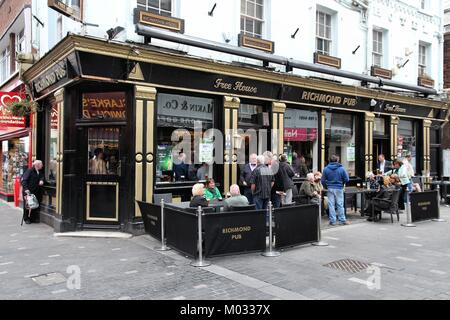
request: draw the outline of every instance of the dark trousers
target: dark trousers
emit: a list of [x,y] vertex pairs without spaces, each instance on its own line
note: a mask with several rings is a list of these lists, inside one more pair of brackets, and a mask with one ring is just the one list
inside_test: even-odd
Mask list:
[[281,208],[281,197],[280,195],[276,193],[272,193],[271,197],[271,201],[274,208]]
[[256,196],[253,196],[254,203],[256,208],[256,210],[263,210],[267,209],[268,205],[269,199],[263,199]]
[[245,186],[243,191],[244,196],[248,199],[250,205],[254,204],[254,201],[252,192],[251,188],[246,187]]
[[[24,198],[23,205],[23,217],[24,221],[37,222],[41,221],[40,220],[40,206],[37,209],[31,210],[31,214],[29,210],[29,209],[26,208],[26,196],[27,195],[23,194],[23,200]],[[39,203],[39,205],[41,204],[42,200],[42,195],[38,194],[35,194],[36,197]]]

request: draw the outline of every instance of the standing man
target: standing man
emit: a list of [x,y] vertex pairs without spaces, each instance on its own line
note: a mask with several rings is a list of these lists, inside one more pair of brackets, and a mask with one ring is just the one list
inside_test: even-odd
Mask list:
[[389,171],[392,170],[392,165],[390,161],[385,160],[385,156],[384,154],[380,154],[378,158],[379,161],[378,164],[377,168],[381,173],[383,175]]
[[241,170],[240,175],[240,184],[243,188],[243,193],[245,197],[247,197],[248,200],[250,204],[254,204],[250,181],[250,178],[253,172],[257,167],[257,155],[255,154],[251,154],[250,156],[249,163],[244,166]]
[[287,155],[283,154],[280,158],[279,167],[278,171],[275,176],[276,185],[280,186],[276,189],[285,193],[284,204],[292,204],[293,194],[292,189],[295,187],[293,182],[293,178],[295,174],[291,167],[287,161]]
[[337,206],[339,217],[339,221],[341,225],[347,225],[351,224],[346,220],[344,209],[344,191],[343,191],[345,184],[349,182],[349,178],[348,174],[344,168],[339,162],[339,156],[333,155],[330,160],[329,164],[324,170],[322,178],[322,183],[327,189],[327,195],[328,197],[330,225],[335,226],[336,224],[336,208]]
[[26,207],[25,202],[26,196],[33,194],[35,195],[40,205],[43,196],[42,192],[42,188],[44,184],[44,179],[43,164],[41,160],[37,160],[33,163],[33,167],[27,170],[23,176],[21,182],[23,189],[24,208],[24,212],[23,216],[26,224],[36,223],[40,223],[40,206],[36,209],[32,210],[30,216],[29,211]]
[[266,209],[271,198],[271,191],[274,184],[274,178],[271,170],[266,164],[266,158],[262,155],[257,157],[257,168],[253,172],[250,178],[251,189],[253,194],[253,199],[257,210]]

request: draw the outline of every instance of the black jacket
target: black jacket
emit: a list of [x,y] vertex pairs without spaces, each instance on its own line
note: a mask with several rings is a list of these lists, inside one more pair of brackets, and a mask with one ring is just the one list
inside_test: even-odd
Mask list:
[[[250,164],[246,164],[245,166],[241,167],[240,176],[240,185],[243,186],[244,186],[243,182],[245,181],[247,184],[248,185],[244,187],[250,188],[251,186],[250,182],[250,178],[252,174],[252,172]],[[255,168],[256,170],[256,165]]]
[[[385,160],[385,163],[384,172],[381,173],[384,174],[393,169],[392,167],[392,163],[389,161]],[[381,168],[381,164],[379,161],[377,164],[377,169],[380,169]]]
[[205,197],[201,196],[194,196],[191,201],[190,203],[190,207],[193,208],[198,208],[198,206],[204,207],[208,207],[209,205],[209,204]]
[[39,185],[40,181],[44,182],[45,180],[44,174],[43,170],[39,171],[39,174],[34,167],[26,171],[22,177],[21,182],[23,188],[23,192],[27,191],[28,190],[33,194],[39,194],[41,190],[41,188]]
[[279,167],[278,171],[275,176],[275,180],[276,190],[279,191],[286,191],[293,188],[294,184],[292,179],[295,174],[293,170],[289,164],[285,162],[279,162]]

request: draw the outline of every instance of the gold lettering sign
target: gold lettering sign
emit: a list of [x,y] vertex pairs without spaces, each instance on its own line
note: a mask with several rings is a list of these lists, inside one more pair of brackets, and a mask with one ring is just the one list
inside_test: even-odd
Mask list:
[[385,111],[390,112],[402,113],[406,113],[407,110],[404,108],[402,108],[398,105],[396,105],[386,104],[384,108]]
[[83,94],[82,101],[82,105],[83,119],[126,119],[126,97],[125,92],[107,92],[105,93],[87,93]]
[[341,59],[339,58],[326,55],[316,52],[314,55],[314,63],[322,64],[325,65],[335,67],[339,69],[341,68]]
[[233,83],[227,82],[223,79],[219,78],[215,80],[214,84],[214,88],[219,89],[237,92],[246,93],[257,94],[258,92],[258,88],[253,86],[246,85],[245,82],[241,81],[237,81]]
[[262,39],[251,37],[246,35],[240,34],[239,37],[239,46],[244,47],[246,47],[260,50],[272,53],[274,52],[274,42]]
[[158,27],[182,33],[184,33],[184,20],[160,15],[146,11],[137,10],[135,14],[136,15],[135,22],[136,23]]
[[314,102],[321,103],[329,105],[341,105],[349,107],[355,107],[357,104],[357,100],[356,98],[348,97],[343,97],[329,94],[312,92],[308,91],[304,91],[301,98],[302,100]]

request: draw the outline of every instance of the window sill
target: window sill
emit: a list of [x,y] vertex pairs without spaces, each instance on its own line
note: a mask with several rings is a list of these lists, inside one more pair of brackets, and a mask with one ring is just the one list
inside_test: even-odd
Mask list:
[[19,70],[16,70],[13,74],[9,75],[9,77],[5,80],[2,82],[0,82],[0,87],[4,86],[7,83],[11,80],[16,76],[19,74]]

